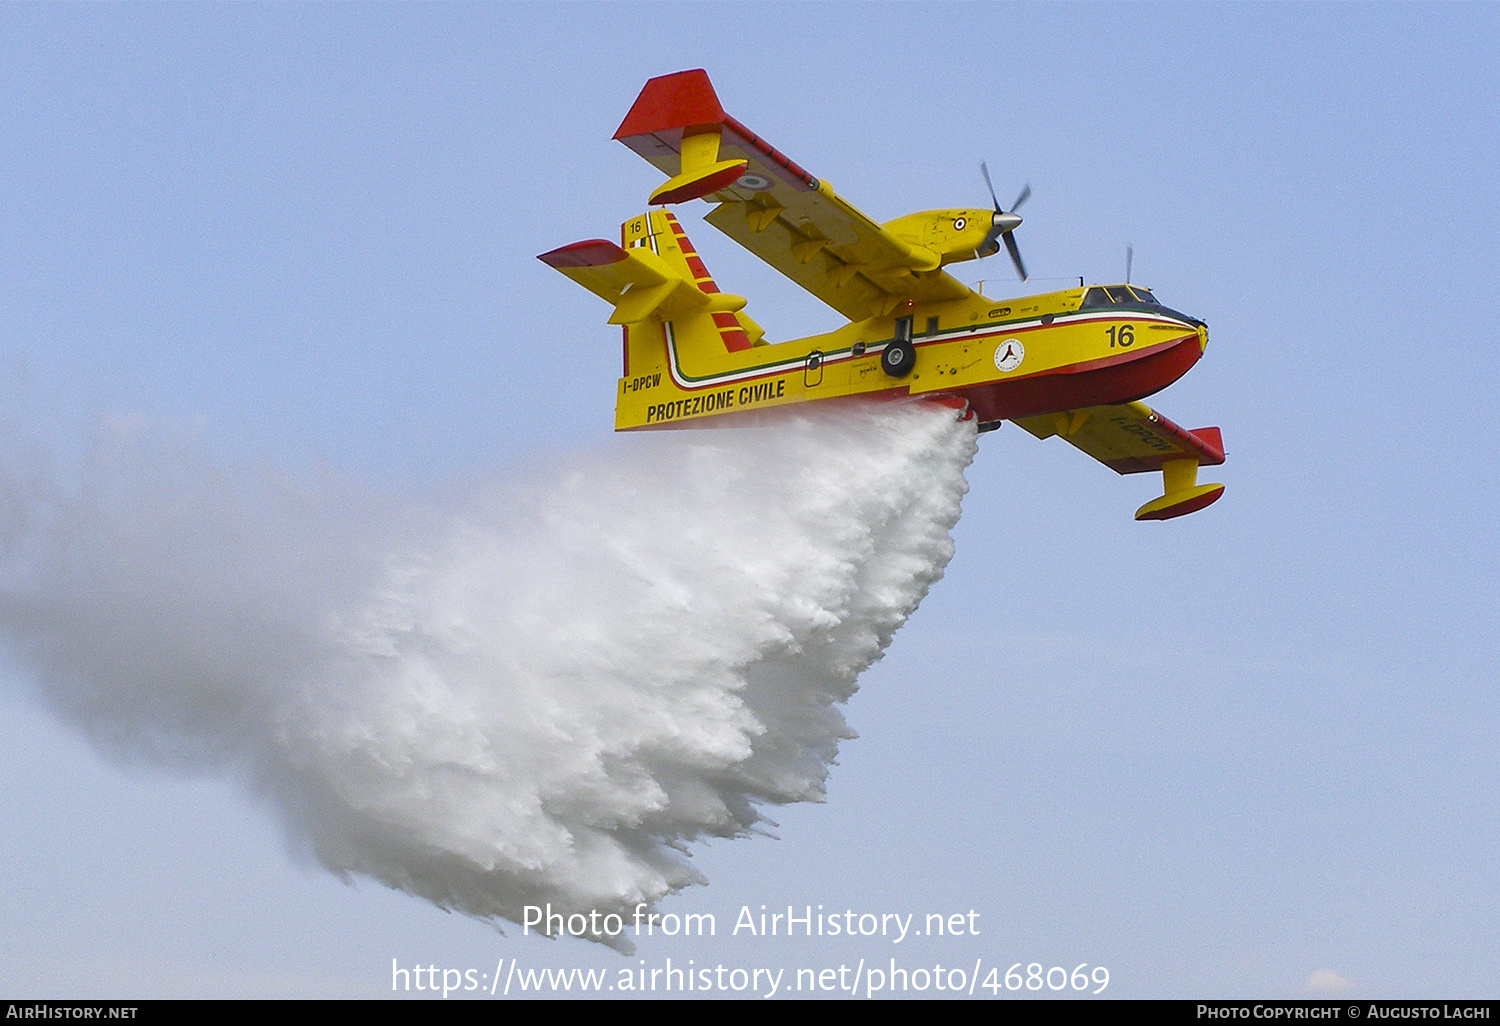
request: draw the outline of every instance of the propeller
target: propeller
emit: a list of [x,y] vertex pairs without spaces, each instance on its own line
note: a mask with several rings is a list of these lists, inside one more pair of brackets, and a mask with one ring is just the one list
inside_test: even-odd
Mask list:
[[1028,276],[1012,233],[1023,221],[1015,212],[1031,196],[1031,188],[1028,182],[1008,212],[1001,209],[985,162],[981,161],[981,170],[994,205],[991,228],[977,251],[983,255],[1001,236],[1020,277],[1024,282]]

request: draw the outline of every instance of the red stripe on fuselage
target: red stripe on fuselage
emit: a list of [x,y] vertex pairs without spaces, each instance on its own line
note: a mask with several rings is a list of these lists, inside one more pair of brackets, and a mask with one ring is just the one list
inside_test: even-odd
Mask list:
[[715,324],[728,351],[733,352],[743,351],[752,347],[747,335],[732,312],[717,312],[712,315]]
[[700,290],[706,294],[718,293],[721,291],[717,285],[674,215],[667,211],[665,216],[688,266]]

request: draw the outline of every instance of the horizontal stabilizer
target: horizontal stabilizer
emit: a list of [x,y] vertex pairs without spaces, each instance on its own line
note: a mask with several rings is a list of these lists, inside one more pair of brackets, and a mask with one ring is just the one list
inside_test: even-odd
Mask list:
[[746,305],[743,298],[725,293],[708,294],[678,273],[662,258],[645,248],[624,249],[612,242],[596,239],[576,243],[542,254],[538,258],[614,306],[616,312],[608,319],[611,324],[635,324],[654,315],[666,320],[695,312],[734,312]]

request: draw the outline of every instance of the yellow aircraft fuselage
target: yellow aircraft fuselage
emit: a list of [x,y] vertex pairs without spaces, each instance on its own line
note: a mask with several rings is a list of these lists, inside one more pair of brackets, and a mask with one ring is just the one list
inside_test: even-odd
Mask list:
[[[1121,286],[1092,286],[1009,300],[990,300],[978,295],[937,302],[906,301],[889,315],[870,317],[821,335],[730,350],[729,344],[685,345],[676,321],[650,321],[628,326],[623,373],[617,385],[616,430],[708,426],[706,420],[778,406],[851,397],[949,396],[964,400],[982,424],[1136,400],[1160,390],[1184,374],[1203,353],[1208,333],[1202,323],[1139,298]],[[625,226],[648,219],[654,229],[645,242],[669,263],[697,257],[674,218],[658,210]],[[900,339],[909,339],[916,356],[898,377],[882,366],[882,353]],[[1084,306],[1089,295],[1126,300]],[[742,330],[722,311],[717,317],[731,323],[720,334]]]

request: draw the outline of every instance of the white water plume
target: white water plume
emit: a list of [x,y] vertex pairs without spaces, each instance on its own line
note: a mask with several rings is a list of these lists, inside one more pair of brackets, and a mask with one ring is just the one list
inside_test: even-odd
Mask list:
[[975,435],[948,410],[918,404],[789,415],[759,429],[661,434],[615,440],[606,455],[572,460],[521,483],[491,483],[423,503],[398,503],[340,484],[292,487],[265,474],[235,480],[172,448],[128,439],[112,447],[76,494],[66,496],[30,463],[11,461],[0,487],[10,509],[0,581],[0,625],[46,701],[116,755],[238,775],[282,812],[291,838],[337,874],[362,874],[475,917],[519,921],[524,904],[624,913],[701,879],[683,858],[691,841],[750,832],[765,805],[819,800],[839,742],[852,736],[839,707],[946,566]]

